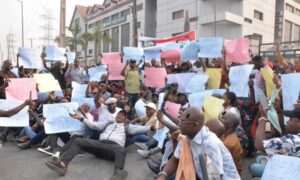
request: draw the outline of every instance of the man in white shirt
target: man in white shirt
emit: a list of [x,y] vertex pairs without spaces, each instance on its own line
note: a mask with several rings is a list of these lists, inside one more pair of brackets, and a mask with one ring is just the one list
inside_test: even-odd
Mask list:
[[[217,172],[214,172],[218,177],[224,180],[230,179],[231,180],[239,180],[240,178],[230,153],[218,137],[214,133],[210,132],[208,128],[204,124],[204,116],[200,109],[190,108],[185,111],[181,117],[180,125],[181,133],[184,135],[186,135],[189,141],[195,169],[196,179],[207,179],[208,177],[206,166],[206,161],[205,159],[209,158],[212,162],[212,163],[216,168]],[[158,175],[157,180],[164,180],[168,177],[174,175],[178,166],[179,160],[181,154],[182,148],[182,141],[180,141],[174,153],[174,155],[168,162],[165,166],[163,170]]]
[[127,134],[134,134],[145,133],[151,130],[154,130],[154,127],[148,126],[130,125],[125,125],[126,117],[126,110],[122,110],[118,112],[115,122],[91,122],[86,119],[76,115],[71,116],[81,121],[90,128],[102,131],[100,135],[99,140],[94,140],[90,139],[80,138],[75,139],[73,143],[69,147],[63,151],[59,161],[50,161],[46,162],[47,167],[61,175],[65,175],[67,167],[70,162],[76,155],[81,149],[106,159],[114,159],[115,169],[114,174],[111,179],[112,180],[126,179],[128,173],[124,169],[126,154],[125,143]]

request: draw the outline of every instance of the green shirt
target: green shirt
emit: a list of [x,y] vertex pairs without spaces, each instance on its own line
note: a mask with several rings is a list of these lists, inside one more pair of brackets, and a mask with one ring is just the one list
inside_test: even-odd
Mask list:
[[140,78],[138,69],[126,69],[125,74],[125,89],[127,93],[133,94],[140,93]]

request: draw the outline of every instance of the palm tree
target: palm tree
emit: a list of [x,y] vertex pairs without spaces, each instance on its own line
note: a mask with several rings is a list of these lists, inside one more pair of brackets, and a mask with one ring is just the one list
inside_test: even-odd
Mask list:
[[92,41],[93,39],[93,35],[91,33],[87,32],[83,33],[79,38],[79,41],[83,50],[84,50],[86,64],[87,66],[87,50],[89,41]]
[[101,44],[100,43],[102,40],[107,42],[110,41],[110,37],[104,33],[103,34],[103,29],[102,25],[97,23],[94,27],[93,30],[93,38],[95,45],[95,49],[94,56],[96,60],[98,55],[98,54],[100,51],[101,46],[100,46]]
[[77,45],[79,42],[79,34],[81,30],[80,26],[78,22],[77,23],[76,21],[74,26],[69,28],[70,32],[71,31],[73,35],[73,37],[68,40],[72,42],[72,46],[74,47],[75,54],[77,54]]

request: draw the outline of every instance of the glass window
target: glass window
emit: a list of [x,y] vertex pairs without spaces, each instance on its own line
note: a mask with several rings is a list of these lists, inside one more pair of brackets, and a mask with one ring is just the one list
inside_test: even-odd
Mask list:
[[[104,52],[109,52],[110,50],[110,42],[108,41],[103,41],[103,52],[106,53]],[[110,35],[110,30],[106,30],[105,32],[104,30],[104,34],[110,36],[108,37],[112,37]]]
[[118,19],[119,17],[119,13],[112,15],[111,18],[112,21]]
[[137,12],[143,10],[143,3],[140,4],[136,6],[138,7],[136,7],[137,9],[136,8]]
[[285,21],[284,30],[284,41],[291,41],[292,27],[292,23],[288,21]]
[[122,17],[126,16],[130,14],[130,9],[127,9],[121,12],[121,17]]
[[254,18],[262,21],[263,19],[263,13],[256,10],[254,12]]
[[295,41],[299,41],[300,39],[300,26],[299,25],[295,25],[294,28],[294,35],[293,40]]
[[88,52],[88,54],[93,54],[93,49],[89,49]]
[[121,26],[121,49],[124,49],[122,48],[130,45],[130,24],[128,23]]
[[292,13],[294,13],[294,7],[293,6],[286,3],[286,10]]
[[180,19],[184,17],[184,10],[180,10],[172,13],[172,18],[173,20]]
[[118,52],[119,50],[119,27],[116,27],[112,29],[112,37],[111,35],[112,41],[112,50],[110,51],[114,52]]

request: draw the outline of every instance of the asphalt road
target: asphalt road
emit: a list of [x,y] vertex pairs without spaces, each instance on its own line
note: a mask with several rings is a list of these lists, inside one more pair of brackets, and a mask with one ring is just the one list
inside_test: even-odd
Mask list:
[[[75,157],[69,166],[67,174],[63,177],[60,176],[48,169],[45,165],[46,160],[50,157],[37,151],[35,147],[27,150],[21,150],[17,148],[16,143],[10,142],[6,142],[0,151],[0,180],[44,180],[48,179],[71,180],[108,180],[113,173],[113,163],[110,161],[100,159],[86,152],[84,157]],[[128,172],[127,180],[153,180],[154,178],[151,170],[147,167],[146,160],[140,157],[136,152],[136,148],[133,144],[128,150],[125,168]],[[245,180],[251,179],[248,169],[248,167],[255,159],[243,159],[243,166],[242,179]]]

